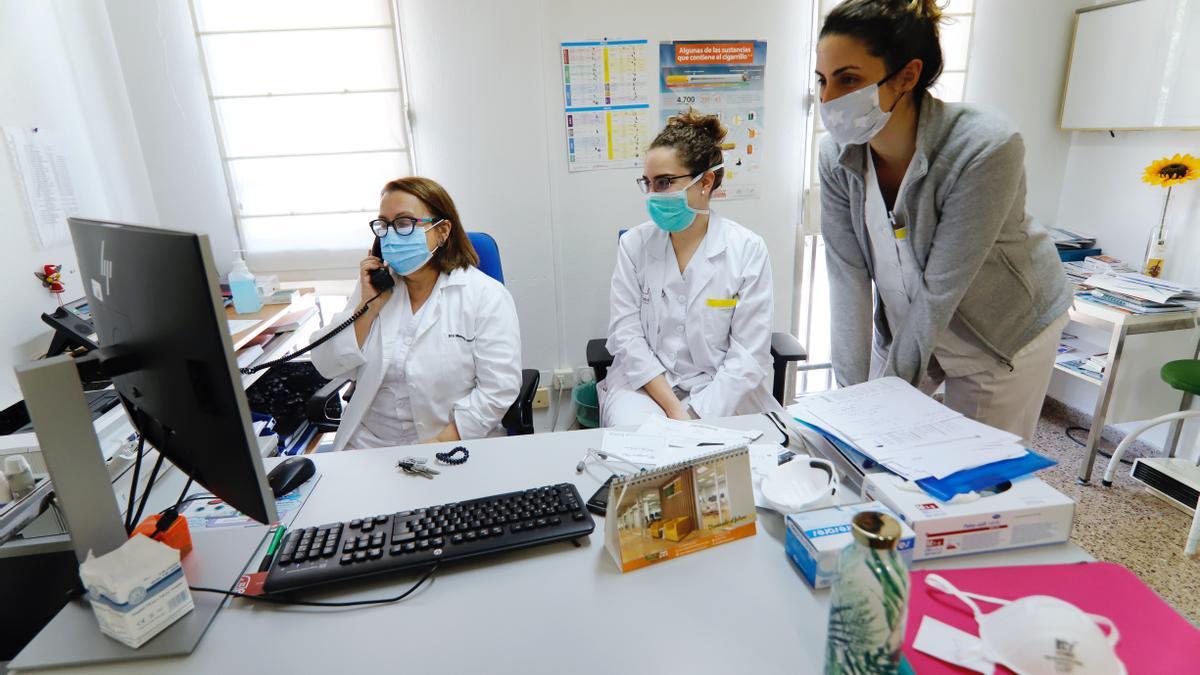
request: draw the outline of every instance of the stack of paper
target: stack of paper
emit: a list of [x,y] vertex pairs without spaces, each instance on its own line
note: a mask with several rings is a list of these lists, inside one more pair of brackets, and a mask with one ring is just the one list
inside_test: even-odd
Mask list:
[[611,430],[605,431],[600,452],[608,456],[619,464],[624,463],[647,469],[676,463],[726,447],[748,444],[762,435],[760,430],[733,430],[696,422],[684,422],[661,417],[651,417],[634,432]]
[[1027,453],[1018,436],[969,419],[932,399],[898,377],[887,377],[837,390],[803,397],[789,409],[797,418],[836,436],[886,468],[910,480],[918,480],[930,477],[941,479],[954,473],[999,461],[1022,457]]
[[1158,313],[1191,310],[1197,308],[1200,295],[1195,289],[1136,273],[1117,273],[1113,274],[1100,274],[1090,277],[1085,284],[1091,287],[1092,300],[1136,314]]

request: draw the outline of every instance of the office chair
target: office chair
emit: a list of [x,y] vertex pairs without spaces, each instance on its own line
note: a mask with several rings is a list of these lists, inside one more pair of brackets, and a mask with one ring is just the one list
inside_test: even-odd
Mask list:
[[[335,378],[315,392],[308,401],[306,409],[308,420],[322,432],[336,432],[340,418],[343,399],[348,401],[353,392],[353,382],[346,378]],[[533,413],[533,402],[540,380],[539,370],[523,368],[521,384],[517,398],[502,419],[502,425],[510,435],[534,434]],[[468,232],[468,237],[480,260],[478,268],[483,272],[503,284],[504,280],[498,245],[491,235],[480,232]],[[346,393],[339,398],[339,393],[348,386]]]
[[[783,405],[787,406],[787,400],[794,392],[787,391],[789,381],[788,372],[790,363],[807,360],[807,353],[802,344],[791,334],[783,332],[773,332],[771,336],[771,350],[773,375],[772,396]],[[613,362],[613,357],[606,348],[606,338],[594,338],[586,342],[586,356],[588,365],[593,369],[597,383],[604,379]],[[618,238],[624,235],[626,228],[618,231]]]

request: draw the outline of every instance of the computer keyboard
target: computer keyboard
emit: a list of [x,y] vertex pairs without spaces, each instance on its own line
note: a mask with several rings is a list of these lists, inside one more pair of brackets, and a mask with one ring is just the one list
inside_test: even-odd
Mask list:
[[583,537],[592,533],[596,525],[573,484],[565,483],[413,510],[294,530],[288,533],[271,565],[263,587],[265,593],[281,593],[315,585],[458,560]]

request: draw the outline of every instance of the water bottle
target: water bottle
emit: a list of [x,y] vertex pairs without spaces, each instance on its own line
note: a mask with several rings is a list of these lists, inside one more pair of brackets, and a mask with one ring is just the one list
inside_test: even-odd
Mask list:
[[233,267],[229,275],[229,282],[235,311],[239,314],[248,314],[260,311],[262,307],[261,299],[258,294],[255,277],[248,269],[244,260],[239,256],[234,262]]
[[867,511],[854,516],[851,526],[854,541],[840,553],[837,577],[832,586],[825,666],[825,674],[896,674],[900,667],[910,584],[909,571],[896,548],[901,536],[900,524],[890,515]]

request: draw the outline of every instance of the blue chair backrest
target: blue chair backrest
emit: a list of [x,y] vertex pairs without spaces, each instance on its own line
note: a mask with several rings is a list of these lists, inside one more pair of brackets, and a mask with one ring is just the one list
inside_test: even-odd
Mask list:
[[491,235],[481,232],[468,232],[467,235],[480,260],[478,267],[481,271],[503,284],[504,280],[500,256],[497,243]]

